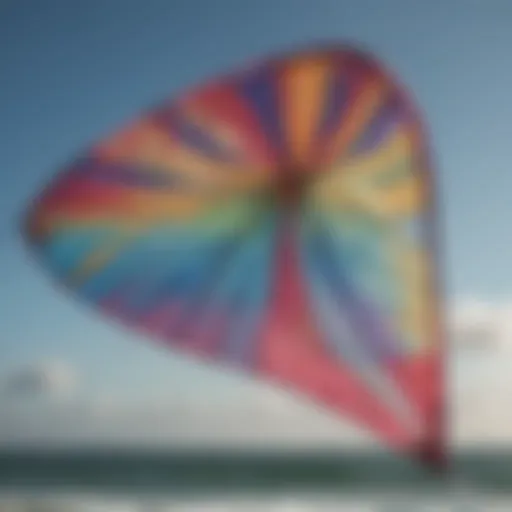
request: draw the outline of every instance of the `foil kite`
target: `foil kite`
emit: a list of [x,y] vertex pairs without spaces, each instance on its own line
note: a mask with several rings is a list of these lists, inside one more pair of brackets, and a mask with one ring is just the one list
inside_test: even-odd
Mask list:
[[426,138],[420,116],[403,87],[375,58],[350,46],[319,47],[272,58],[206,83],[162,104],[92,146],[67,166],[32,203],[25,220],[24,233],[44,266],[69,289],[96,308],[172,348],[288,386],[353,419],[392,446],[432,464],[441,465],[445,458],[443,420],[443,333],[441,327],[434,188]]

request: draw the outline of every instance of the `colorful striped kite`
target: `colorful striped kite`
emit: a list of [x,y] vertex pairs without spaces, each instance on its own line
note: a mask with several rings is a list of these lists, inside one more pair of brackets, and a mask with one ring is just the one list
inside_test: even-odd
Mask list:
[[443,426],[443,333],[441,328],[432,177],[422,125],[414,107],[394,78],[369,55],[345,46],[313,49],[269,60],[205,84],[159,106],[91,148],[64,170],[34,202],[25,222],[25,234],[43,262],[64,285],[97,308],[177,350],[236,367],[298,391],[351,418],[393,446],[433,464],[444,461]]

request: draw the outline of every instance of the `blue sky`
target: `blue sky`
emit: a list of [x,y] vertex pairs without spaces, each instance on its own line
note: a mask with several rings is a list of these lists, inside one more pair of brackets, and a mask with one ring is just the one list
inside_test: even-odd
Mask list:
[[512,3],[507,0],[219,0],[90,0],[86,2],[58,0],[0,2],[0,119],[2,165],[0,195],[0,375],[20,364],[47,358],[63,359],[78,367],[88,392],[116,389],[132,394],[186,389],[207,382],[219,384],[221,389],[238,388],[239,382],[160,351],[130,333],[83,308],[52,287],[44,273],[33,265],[21,242],[16,224],[26,203],[63,163],[91,142],[112,131],[145,108],[193,84],[251,59],[317,41],[348,41],[363,44],[388,64],[414,93],[426,117],[432,135],[441,192],[446,251],[447,290],[450,298],[468,296],[500,301],[510,295],[512,250],[509,220],[512,216],[510,156],[512,69],[509,52],[512,47]]

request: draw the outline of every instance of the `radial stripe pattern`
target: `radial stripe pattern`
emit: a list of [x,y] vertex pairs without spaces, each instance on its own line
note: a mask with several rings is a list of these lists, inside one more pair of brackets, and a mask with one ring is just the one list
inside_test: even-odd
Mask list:
[[396,446],[431,454],[442,450],[442,343],[438,307],[433,190],[421,119],[400,85],[374,58],[348,47],[318,48],[270,59],[199,86],[149,111],[117,133],[99,142],[64,169],[32,203],[24,227],[28,241],[58,280],[89,304],[175,349],[240,368],[294,388],[347,415]]

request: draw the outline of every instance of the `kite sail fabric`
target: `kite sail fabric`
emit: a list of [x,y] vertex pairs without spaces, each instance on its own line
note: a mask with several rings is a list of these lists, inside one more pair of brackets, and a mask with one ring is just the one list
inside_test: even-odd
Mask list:
[[58,281],[100,310],[172,348],[288,386],[349,417],[391,445],[433,463],[443,459],[443,346],[439,303],[434,194],[426,142],[420,117],[403,89],[373,57],[346,46],[314,49],[270,59],[207,83],[153,109],[118,132],[97,143],[68,166],[33,202],[24,227],[27,240]]

